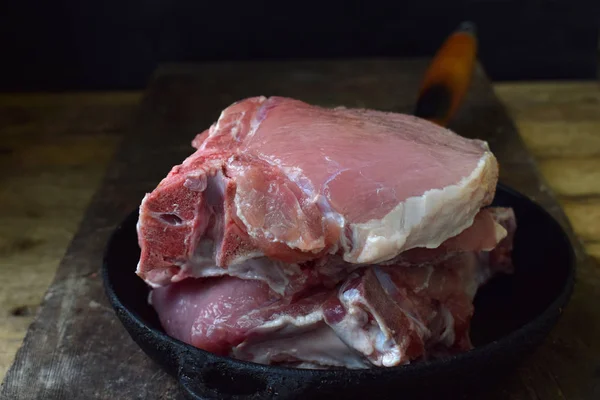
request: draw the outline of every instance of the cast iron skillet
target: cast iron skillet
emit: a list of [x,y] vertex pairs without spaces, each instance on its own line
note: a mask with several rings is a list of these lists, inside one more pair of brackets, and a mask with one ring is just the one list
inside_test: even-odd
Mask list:
[[194,399],[251,399],[380,398],[434,398],[456,394],[494,382],[541,342],[556,322],[571,294],[574,282],[574,253],[568,238],[556,221],[540,207],[522,195],[499,184],[494,205],[514,207],[518,224],[513,255],[516,271],[514,275],[496,277],[477,294],[471,334],[476,349],[449,358],[390,368],[377,368],[366,370],[304,370],[255,364],[214,355],[167,336],[161,327],[154,311],[147,303],[148,287],[134,273],[139,255],[136,232],[137,211],[131,214],[116,230],[109,241],[104,258],[103,275],[107,295],[121,321],[131,336],[148,356],[179,381],[187,396]]

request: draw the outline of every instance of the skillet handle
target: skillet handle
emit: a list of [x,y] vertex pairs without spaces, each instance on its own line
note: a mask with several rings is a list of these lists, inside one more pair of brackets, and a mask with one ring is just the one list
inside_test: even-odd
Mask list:
[[437,52],[430,64],[422,82],[414,114],[442,126],[446,126],[458,109],[469,87],[476,63],[477,41],[475,25],[469,22],[465,22],[452,34],[448,38]]
[[224,361],[199,360],[184,354],[180,359],[179,365],[178,380],[187,398],[194,400],[209,400],[216,399],[220,400],[257,399],[268,399],[276,397],[280,399],[292,398],[286,387],[282,387],[282,383],[266,371],[264,367],[260,366],[243,367]]

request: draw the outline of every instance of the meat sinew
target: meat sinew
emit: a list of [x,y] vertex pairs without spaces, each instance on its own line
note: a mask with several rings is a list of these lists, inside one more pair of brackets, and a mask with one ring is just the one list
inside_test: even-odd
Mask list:
[[293,99],[256,97],[244,100],[225,109],[216,123],[192,141],[197,151],[176,167],[141,203],[138,232],[141,254],[137,274],[154,287],[151,300],[167,333],[204,350],[262,363],[277,363],[316,368],[330,366],[357,368],[397,365],[415,360],[470,349],[469,322],[473,312],[472,302],[478,287],[499,271],[510,272],[512,241],[516,223],[511,209],[484,208],[493,200],[498,173],[497,163],[485,142],[463,138],[446,129],[412,116],[368,110],[319,108]]

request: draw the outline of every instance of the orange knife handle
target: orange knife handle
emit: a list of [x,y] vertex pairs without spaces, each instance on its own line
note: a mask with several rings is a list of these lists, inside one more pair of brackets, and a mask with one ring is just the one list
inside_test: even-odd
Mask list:
[[447,125],[459,107],[468,89],[476,62],[477,42],[474,25],[470,23],[463,23],[443,44],[434,57],[425,75],[420,88],[415,115],[429,120],[443,126]]

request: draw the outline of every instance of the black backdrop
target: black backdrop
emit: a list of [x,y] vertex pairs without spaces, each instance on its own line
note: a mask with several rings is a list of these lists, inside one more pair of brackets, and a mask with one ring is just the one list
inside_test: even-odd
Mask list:
[[332,1],[312,1],[166,0],[4,0],[0,6],[0,90],[38,90],[142,88],[158,63],[168,61],[181,61],[321,57],[410,56],[431,55],[451,31],[463,20],[473,20],[479,28],[480,58],[493,79],[591,78],[595,76],[598,44],[598,0],[494,0]]

